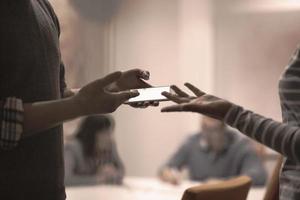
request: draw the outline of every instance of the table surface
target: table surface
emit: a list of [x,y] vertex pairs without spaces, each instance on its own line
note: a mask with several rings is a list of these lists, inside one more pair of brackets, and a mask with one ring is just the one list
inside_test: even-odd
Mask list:
[[[181,184],[177,186],[175,186],[161,182],[161,181],[155,178],[128,177],[124,181],[124,186],[117,186],[103,185],[83,187],[70,187],[66,189],[67,196],[67,200],[80,200],[84,199],[89,200],[150,200],[180,200],[184,191],[188,188],[192,186],[199,185],[197,182],[185,181]],[[249,193],[247,200],[260,200],[264,198],[265,188],[252,188]]]

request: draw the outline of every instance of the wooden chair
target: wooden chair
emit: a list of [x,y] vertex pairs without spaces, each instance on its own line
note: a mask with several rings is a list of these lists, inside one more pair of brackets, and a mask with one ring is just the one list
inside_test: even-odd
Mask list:
[[279,198],[279,177],[281,166],[283,161],[283,157],[281,155],[280,158],[278,160],[274,170],[267,186],[266,194],[265,195],[264,200],[278,200]]
[[249,177],[245,176],[241,176],[239,177],[218,183],[206,184],[198,186],[192,187],[186,190],[183,195],[182,200],[236,200],[246,200],[249,190],[251,186],[251,180]]

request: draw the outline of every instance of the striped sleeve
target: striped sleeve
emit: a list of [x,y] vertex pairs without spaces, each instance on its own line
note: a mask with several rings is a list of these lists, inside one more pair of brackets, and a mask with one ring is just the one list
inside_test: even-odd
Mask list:
[[23,131],[23,127],[24,113],[23,104],[22,100],[12,97],[9,98],[8,97],[0,108],[0,149],[5,150],[11,150],[17,146],[20,139]]
[[229,125],[237,129],[249,137],[254,139],[259,142],[273,149],[283,155],[296,162],[300,163],[300,128],[296,126],[292,126],[287,124],[281,123],[254,113],[239,106],[233,105],[225,117],[224,121]]

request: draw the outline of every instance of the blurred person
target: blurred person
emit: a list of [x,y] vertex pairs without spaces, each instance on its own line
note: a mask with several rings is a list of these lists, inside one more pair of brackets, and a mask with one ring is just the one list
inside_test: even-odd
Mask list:
[[171,86],[177,94],[164,93],[165,96],[176,103],[177,105],[168,106],[162,109],[162,112],[193,112],[202,114],[220,120],[237,129],[247,136],[271,148],[284,156],[284,160],[279,179],[279,199],[284,200],[296,200],[300,199],[300,111],[300,50],[298,47],[289,64],[285,69],[279,81],[279,94],[281,103],[283,122],[278,122],[274,120],[255,113],[239,105],[233,103],[226,100],[206,93],[189,83],[184,84],[194,93],[195,96],[191,96],[176,86]]
[[65,185],[68,186],[93,185],[100,184],[122,184],[122,182],[125,172],[124,166],[118,154],[115,140],[113,135],[114,127],[114,122],[112,117],[101,115],[93,115],[84,119],[80,125],[79,129],[74,138],[67,143],[65,147]]
[[191,136],[184,142],[163,168],[159,171],[159,175],[162,180],[174,184],[178,184],[180,181],[180,171],[185,168],[187,168],[191,179],[195,181],[209,181],[226,179],[242,175],[247,175],[252,178],[253,184],[256,186],[262,186],[266,183],[267,175],[266,171],[261,161],[248,139],[238,136],[236,131],[228,127],[221,121],[206,117],[202,117],[202,131]]
[[[62,200],[66,198],[64,184],[63,139],[61,123],[67,120],[86,115],[111,113],[130,98],[138,95],[137,91],[125,91],[125,90],[150,86],[142,79],[149,79],[149,72],[137,69],[124,72],[114,72],[103,78],[91,82],[78,91],[73,91],[67,88],[64,77],[64,67],[60,53],[59,41],[60,29],[58,20],[51,6],[47,0],[30,0],[22,1],[0,0],[0,20],[1,24],[0,33],[0,161],[0,199]],[[143,107],[149,104],[145,103],[146,104],[133,105]]]

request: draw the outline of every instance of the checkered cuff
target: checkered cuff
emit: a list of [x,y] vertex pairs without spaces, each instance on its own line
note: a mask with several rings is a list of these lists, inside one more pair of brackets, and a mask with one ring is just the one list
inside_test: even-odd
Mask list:
[[23,103],[21,99],[18,99],[14,97],[8,97],[10,98],[6,98],[5,103],[4,103],[2,108],[0,108],[0,116],[1,122],[0,126],[1,130],[0,135],[0,149],[7,150],[11,150],[17,146],[22,134],[23,130],[24,111],[23,107]]

